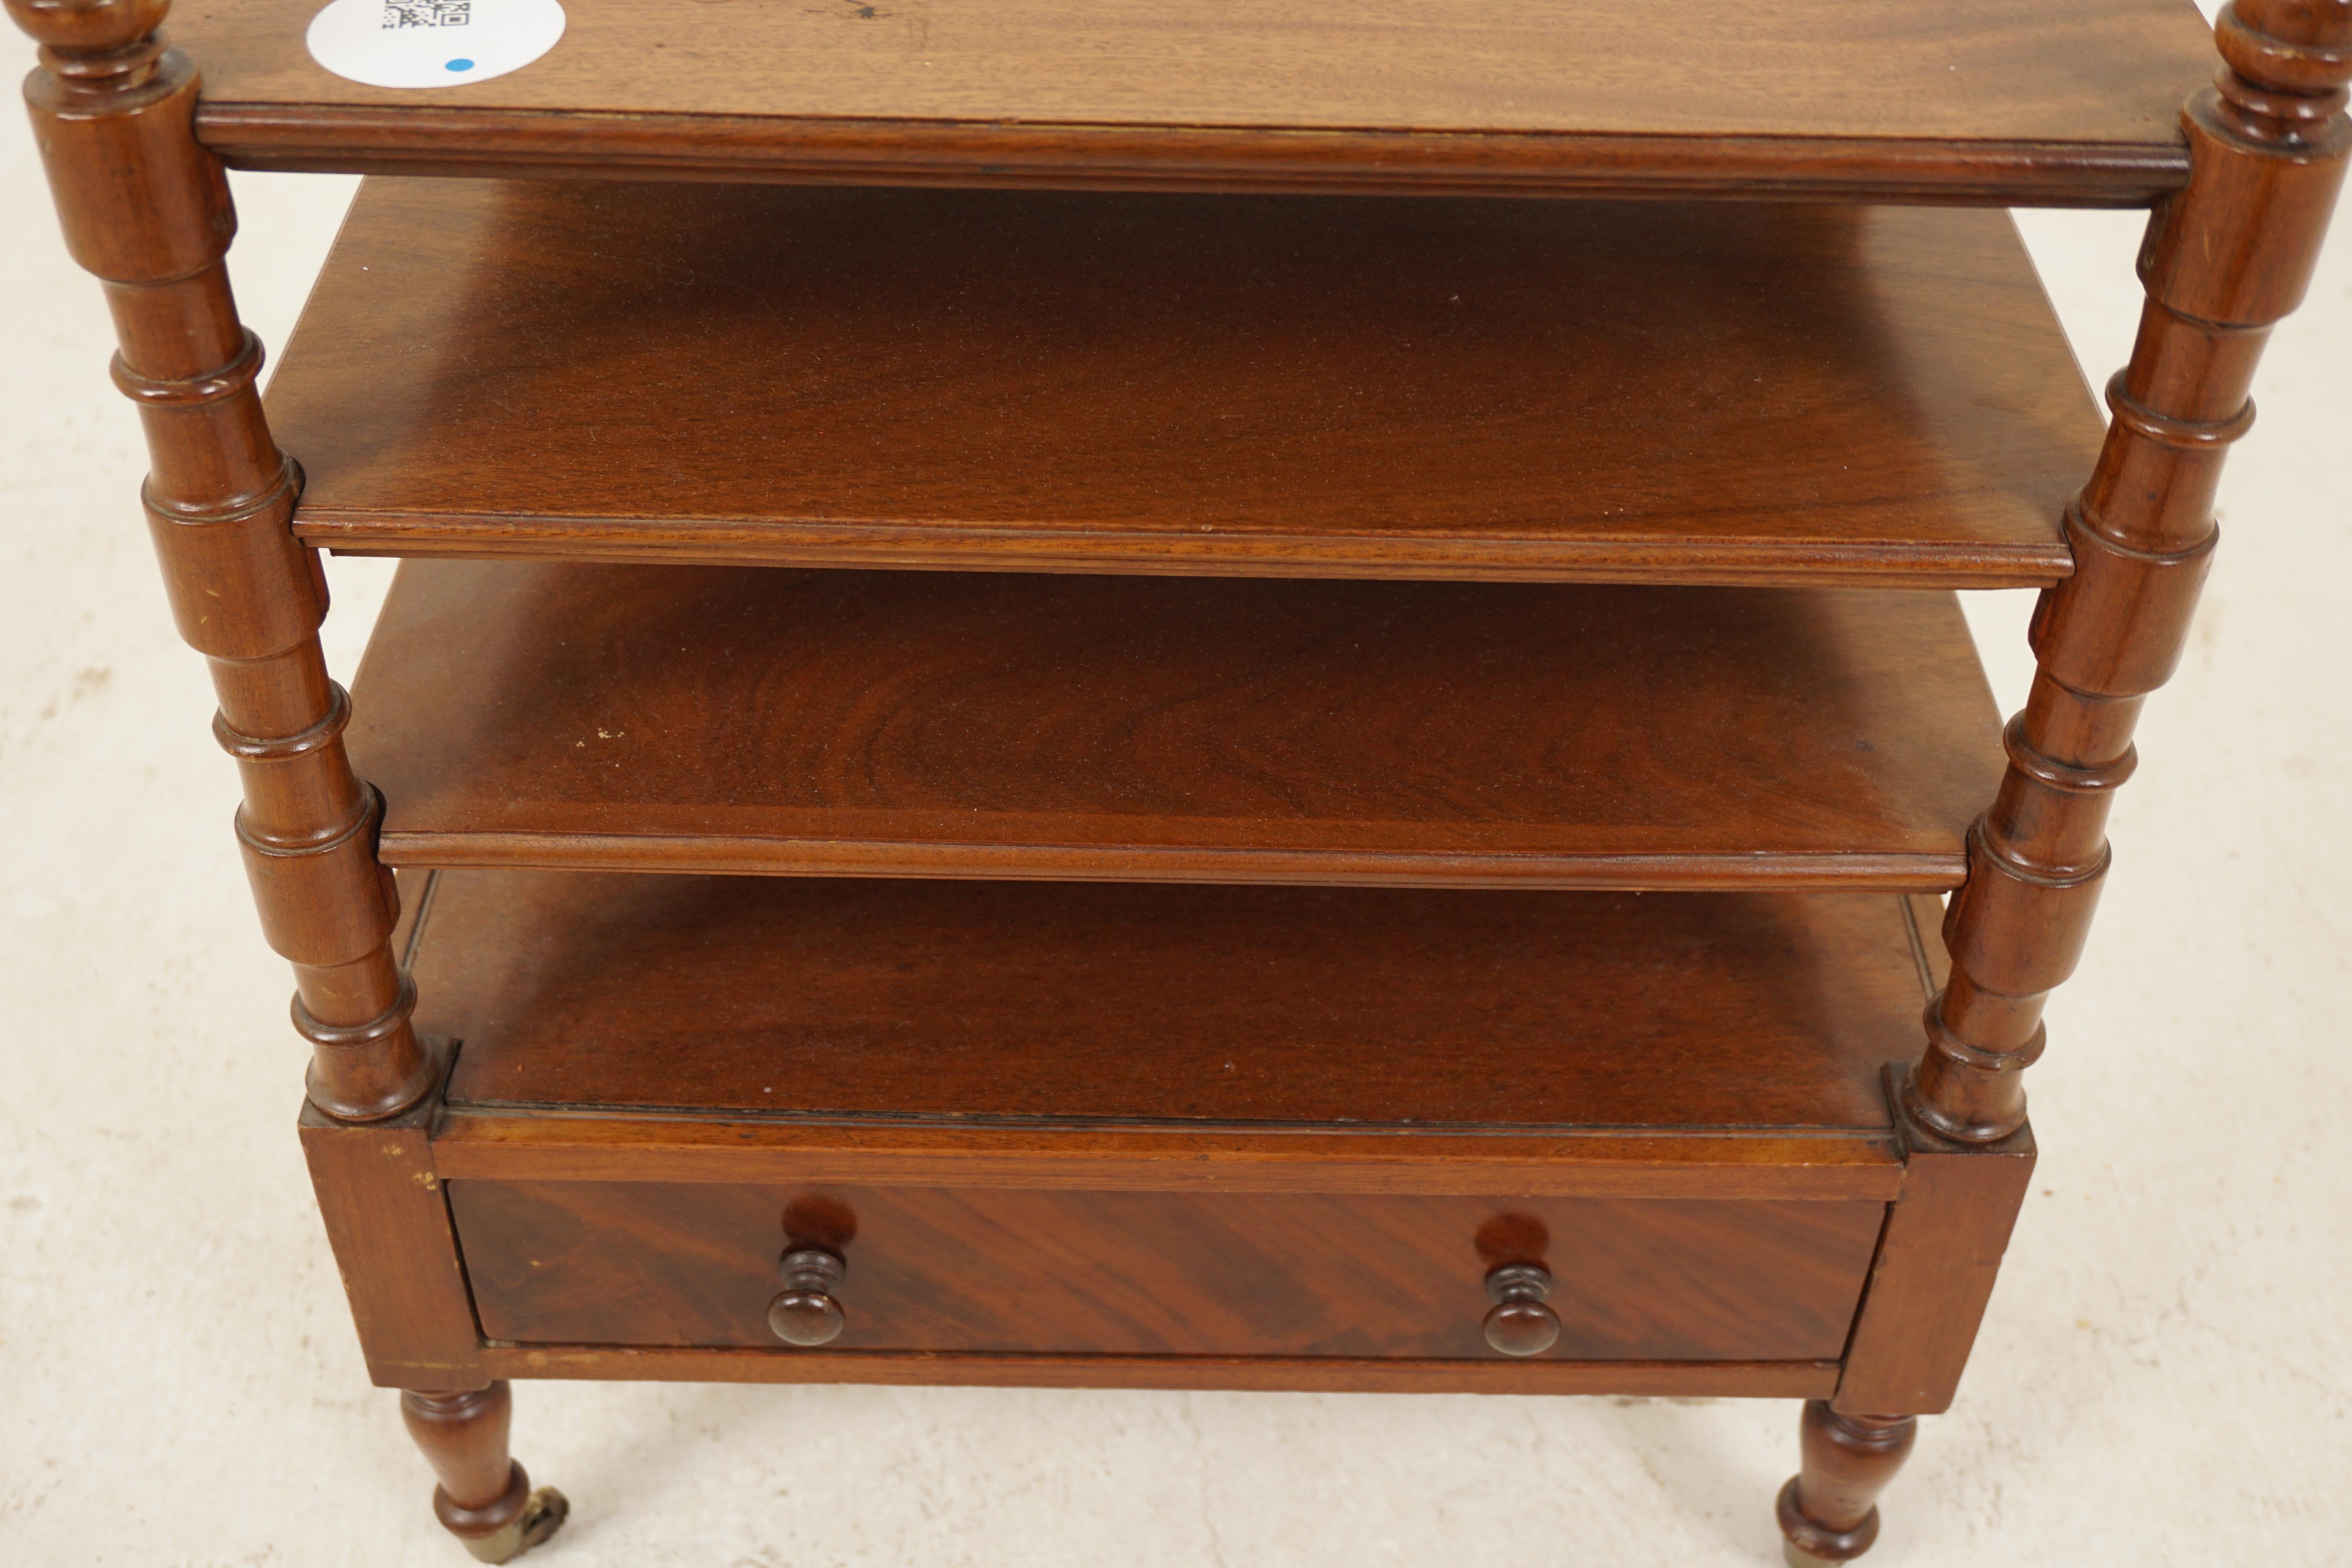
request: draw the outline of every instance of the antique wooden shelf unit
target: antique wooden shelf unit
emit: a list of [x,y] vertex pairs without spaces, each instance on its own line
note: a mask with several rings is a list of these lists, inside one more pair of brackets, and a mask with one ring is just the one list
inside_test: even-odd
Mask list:
[[[212,662],[264,932],[296,968],[295,1025],[315,1048],[300,1130],[367,1357],[439,1475],[439,1519],[490,1562],[545,1538],[563,1510],[506,1453],[510,1377],[1773,1395],[1808,1401],[1780,1520],[1795,1563],[1860,1556],[1919,1415],[1949,1405],[2034,1158],[2020,1083],[2089,923],[2138,705],[2171,671],[2214,540],[2210,500],[2266,333],[2304,291],[2351,143],[2352,0],[2240,0],[2212,32],[2179,0],[1792,0],[1774,6],[1342,0],[1271,11],[1174,0],[934,0],[915,6],[575,0],[554,50],[495,80],[418,91],[358,86],[305,52],[314,0],[189,0],[161,34],[167,0],[6,0],[44,49],[26,90],[73,255],[104,281],[154,463],[143,497],[182,632]],[[222,167],[370,173],[264,403],[222,266],[234,225]],[[2003,206],[2148,206],[2143,327],[2102,426]],[[408,556],[350,696],[321,664],[322,551]],[[1950,590],[2038,587],[2030,704],[2002,730]]]

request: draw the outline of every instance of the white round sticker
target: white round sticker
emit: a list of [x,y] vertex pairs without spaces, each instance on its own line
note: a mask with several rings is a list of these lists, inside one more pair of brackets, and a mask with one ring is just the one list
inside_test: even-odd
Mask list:
[[334,0],[310,20],[306,39],[311,57],[326,69],[348,79],[383,88],[418,89],[455,86],[503,75],[533,62],[551,50],[562,36],[567,19],[559,0]]

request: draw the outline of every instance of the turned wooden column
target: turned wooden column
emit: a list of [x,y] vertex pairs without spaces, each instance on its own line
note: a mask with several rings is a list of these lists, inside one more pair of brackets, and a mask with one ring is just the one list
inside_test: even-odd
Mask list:
[[1927,1009],[1927,1047],[1902,1090],[1906,1110],[1934,1133],[1963,1144],[1990,1143],[2015,1131],[2026,1119],[2021,1073],[2042,1050],[2044,998],[2075,968],[2110,856],[2104,830],[2111,796],[2134,768],[2133,732],[2143,700],[2173,673],[2218,535],[2211,509],[2224,454],[2254,417],[2247,389],[2270,327],[2299,304],[2311,276],[2352,145],[2344,84],[2352,78],[2352,0],[2236,0],[2215,26],[2223,65],[2214,86],[2191,97],[2181,118],[2193,159],[2190,183],[2155,209],[2138,264],[2147,299],[2131,363],[2106,389],[2113,417],[2096,468],[2064,519],[2076,570],[2039,603],[2031,635],[2039,665],[2026,708],[2006,729],[2009,768],[1992,806],[1970,831],[1969,880],[1951,902],[1943,929],[1953,963],[1948,984]]
[[2191,178],[2153,213],[2137,267],[2147,297],[2131,362],[2106,388],[2113,418],[2095,471],[2063,520],[2075,570],[2038,604],[2030,637],[2039,665],[2026,706],[2004,731],[2009,764],[1993,804],[1969,833],[1969,874],[1943,921],[1951,975],[1926,1010],[1927,1049],[1898,1088],[1908,1167],[1834,1399],[1805,1407],[1802,1469],[1782,1492],[1779,1510],[1789,1561],[1801,1568],[1860,1557],[1877,1535],[1876,1499],[1909,1452],[1917,1414],[1947,1404],[1968,1343],[1918,1344],[1924,1328],[1973,1330],[2032,1159],[2021,1074],[2042,1050],[2044,999],[2077,964],[2110,855],[2105,831],[2109,801],[2135,767],[2132,736],[2143,700],[2174,671],[2218,535],[2211,510],[2224,454],[2254,417],[2247,390],[2269,329],[2302,300],[2352,151],[2345,84],[2352,79],[2352,0],[2236,0],[2215,26],[2223,68],[2182,110]]
[[194,138],[197,72],[158,32],[170,0],[6,0],[11,16],[43,46],[26,96],[70,254],[104,284],[120,340],[113,379],[140,409],[153,465],[142,498],[180,633],[209,660],[219,700],[215,733],[240,765],[246,798],[235,823],[268,940],[296,968],[295,1025],[314,1047],[308,1092],[320,1110],[345,1121],[373,1121],[398,1113],[427,1092],[433,1067],[409,1026],[414,991],[388,948],[396,895],[373,850],[382,801],[350,768],[341,740],[349,700],[327,674],[316,633],[328,604],[320,562],[289,531],[300,472],[272,443],[257,390],[262,348],[238,321],[223,263],[236,224],[223,168]]

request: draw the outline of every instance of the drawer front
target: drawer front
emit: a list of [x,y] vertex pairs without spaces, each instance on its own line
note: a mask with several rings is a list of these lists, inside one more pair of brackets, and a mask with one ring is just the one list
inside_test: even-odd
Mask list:
[[1485,1338],[1486,1274],[1503,1264],[1538,1263],[1549,1269],[1559,1334],[1549,1356],[1573,1360],[1821,1361],[1841,1356],[1885,1210],[1883,1203],[1224,1194],[872,1187],[803,1192],[754,1185],[461,1180],[447,1184],[480,1323],[489,1339],[517,1343],[792,1349],[768,1326],[783,1251],[810,1245],[835,1251],[847,1266],[832,1289],[845,1321],[827,1350],[1500,1359]]

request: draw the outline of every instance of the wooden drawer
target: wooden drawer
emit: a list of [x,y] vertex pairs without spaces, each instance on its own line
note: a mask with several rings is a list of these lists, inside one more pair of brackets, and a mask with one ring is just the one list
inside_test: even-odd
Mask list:
[[1499,1359],[1482,1334],[1486,1270],[1505,1262],[1542,1262],[1552,1271],[1560,1335],[1549,1356],[1572,1360],[1825,1361],[1841,1355],[1885,1210],[1880,1202],[1425,1196],[854,1187],[804,1193],[756,1184],[463,1180],[447,1184],[481,1327],[489,1340],[525,1344],[769,1348],[791,1354],[765,1322],[787,1244],[827,1245],[848,1262],[836,1293],[847,1322],[829,1350]]

